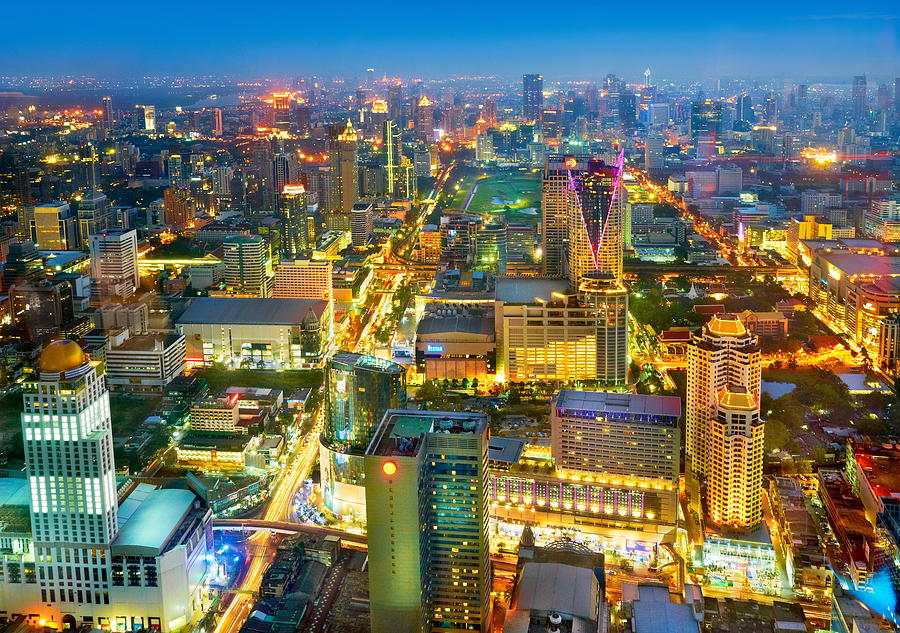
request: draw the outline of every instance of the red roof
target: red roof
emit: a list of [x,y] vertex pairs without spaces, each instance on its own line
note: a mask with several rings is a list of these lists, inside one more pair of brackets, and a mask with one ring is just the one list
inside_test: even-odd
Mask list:
[[696,313],[704,315],[722,314],[725,312],[725,308],[723,304],[705,304],[703,305],[694,305],[693,309]]
[[660,336],[660,340],[664,342],[672,342],[683,341],[687,342],[691,340],[692,334],[691,330],[665,330]]

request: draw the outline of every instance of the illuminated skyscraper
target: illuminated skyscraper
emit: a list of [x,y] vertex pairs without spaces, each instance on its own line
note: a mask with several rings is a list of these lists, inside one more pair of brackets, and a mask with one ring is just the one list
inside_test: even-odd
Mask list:
[[696,101],[691,104],[691,135],[695,140],[700,137],[709,137],[713,139],[719,139],[722,133],[723,106],[722,102],[710,99],[700,101]]
[[665,147],[663,131],[659,127],[653,126],[648,129],[645,144],[644,168],[648,171],[657,171],[664,168],[665,164],[664,147]]
[[271,278],[269,274],[269,263],[268,246],[263,238],[257,235],[241,235],[227,236],[223,243],[225,273],[224,278],[227,285],[235,292],[255,297],[269,297],[271,288]]
[[109,228],[111,223],[109,200],[105,194],[96,191],[92,191],[84,194],[78,202],[77,214],[79,237],[82,248],[88,248],[90,236]]
[[695,336],[688,350],[685,447],[686,467],[704,484],[708,519],[715,525],[734,530],[753,530],[761,520],[762,463],[764,443],[764,425],[759,416],[759,401],[761,381],[761,358],[757,337],[747,331],[735,314],[714,315]]
[[346,126],[338,126],[332,130],[332,134],[329,140],[330,183],[326,219],[326,227],[331,230],[350,230],[350,213],[358,197],[358,166],[357,147],[358,137],[349,119]]
[[105,124],[111,125],[114,121],[114,114],[113,109],[112,100],[110,96],[102,96],[103,120]]
[[126,299],[132,297],[140,283],[137,262],[137,234],[135,230],[110,229],[90,236],[91,275],[99,300],[103,300],[115,297]]
[[294,259],[302,251],[314,247],[315,233],[310,234],[308,217],[306,191],[303,185],[286,185],[281,189],[280,202],[281,233],[281,256],[287,259]]
[[30,229],[30,237],[35,243],[39,250],[76,250],[80,247],[76,237],[76,219],[67,202],[52,202],[22,209],[18,213],[26,215],[26,223]]
[[385,174],[385,190],[388,197],[392,198],[397,197],[398,187],[398,172],[402,156],[402,148],[398,125],[392,120],[386,120],[383,125],[383,135],[382,133],[383,147],[386,155]]
[[151,105],[144,105],[142,106],[137,106],[141,108],[143,117],[143,129],[146,131],[156,132],[156,113],[155,106]]
[[592,157],[583,155],[575,156],[554,155],[547,158],[544,165],[541,208],[542,214],[542,243],[544,275],[551,277],[563,277],[565,273],[565,259],[569,225],[570,193],[570,183],[587,169],[587,162]]
[[583,274],[590,272],[599,272],[610,276],[617,281],[621,281],[624,243],[624,211],[627,202],[621,178],[623,159],[621,155],[618,165],[608,165],[598,159],[589,159],[584,170],[570,181],[567,202],[567,247],[565,269],[573,288],[578,288]]
[[340,352],[328,360],[326,370],[326,421],[320,440],[320,457],[322,486],[325,505],[332,511],[339,514],[365,515],[365,498],[362,457],[386,411],[407,406],[405,371],[403,366],[372,356]]
[[531,122],[540,120],[541,113],[543,109],[543,79],[541,74],[525,74],[523,77],[523,117],[526,121]]
[[864,74],[859,76],[854,76],[852,82],[852,92],[851,97],[852,113],[855,120],[861,120],[868,114],[867,91],[867,79]]
[[223,119],[222,112],[221,108],[213,108],[212,113],[213,120],[212,131],[213,136],[221,137],[223,133]]
[[628,292],[619,280],[607,273],[597,272],[589,272],[582,275],[578,287],[578,299],[582,306],[593,308],[591,315],[594,321],[596,348],[596,380],[609,385],[622,385],[626,384],[629,361],[628,354]]
[[352,245],[356,248],[365,248],[373,229],[373,204],[369,202],[357,202],[351,211],[351,239]]
[[490,630],[490,566],[488,536],[488,423],[486,415],[472,412],[387,411],[364,455],[366,504],[369,512],[368,533],[370,620],[372,633],[430,633]]
[[427,142],[432,140],[434,132],[434,103],[425,95],[422,96],[417,105],[417,114],[415,126],[416,126],[416,134],[419,139]]

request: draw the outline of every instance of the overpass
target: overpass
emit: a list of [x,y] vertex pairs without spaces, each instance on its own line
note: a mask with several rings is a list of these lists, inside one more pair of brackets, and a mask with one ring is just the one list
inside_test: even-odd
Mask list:
[[282,521],[273,521],[257,519],[221,519],[212,520],[213,529],[248,532],[256,532],[265,531],[287,535],[306,534],[322,536],[338,536],[350,547],[356,549],[367,549],[367,536],[363,534],[357,534],[338,529],[306,524],[301,524]]
[[766,265],[736,266],[731,264],[723,265],[700,265],[669,263],[663,264],[650,264],[627,262],[624,265],[624,272],[634,274],[646,273],[651,274],[692,274],[700,276],[715,276],[739,273],[748,273],[754,275],[789,276],[803,275],[796,266],[788,265]]

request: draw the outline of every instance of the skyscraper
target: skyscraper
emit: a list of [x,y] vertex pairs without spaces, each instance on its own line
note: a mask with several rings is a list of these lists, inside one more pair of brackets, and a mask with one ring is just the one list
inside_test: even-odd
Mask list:
[[868,114],[867,93],[867,79],[865,74],[858,76],[854,76],[852,82],[852,91],[851,98],[852,114],[855,120],[861,120]]
[[623,186],[620,179],[624,160],[620,153],[619,164],[610,166],[598,159],[588,159],[584,171],[570,180],[567,204],[567,247],[565,268],[573,288],[577,288],[584,273],[597,272],[609,275],[617,281],[621,281],[624,243],[623,226],[626,200]]
[[762,463],[764,443],[764,424],[759,415],[759,401],[761,381],[761,358],[757,337],[747,331],[735,314],[715,315],[694,337],[692,344],[688,346],[688,369],[686,403],[686,430],[685,445],[686,467],[704,483],[708,518],[712,524],[731,530],[753,530],[761,520]]
[[143,117],[143,128],[145,131],[156,132],[156,113],[155,106],[151,105],[144,105],[142,106],[137,106],[141,108]]
[[111,221],[109,200],[105,194],[93,190],[84,194],[78,202],[77,214],[79,238],[82,248],[88,248],[90,236],[110,227]]
[[76,236],[76,219],[70,208],[69,204],[65,202],[54,202],[34,206],[23,211],[33,220],[29,222],[33,227],[31,237],[39,250],[77,250],[79,246]]
[[382,134],[383,146],[386,156],[385,173],[385,190],[389,198],[393,198],[397,197],[398,189],[398,172],[402,156],[402,146],[398,126],[394,120],[386,120],[383,125],[383,132]]
[[415,123],[416,135],[419,139],[427,142],[431,141],[434,133],[434,103],[425,95],[422,96],[417,105],[416,114],[417,114]]
[[542,246],[544,275],[551,277],[563,277],[565,273],[565,258],[569,224],[570,192],[570,182],[580,176],[587,168],[587,162],[591,156],[581,155],[568,156],[554,155],[548,157],[544,164],[541,205],[542,217]]
[[722,102],[710,99],[706,99],[702,101],[694,101],[691,105],[691,135],[695,140],[700,137],[710,137],[717,140],[722,134],[723,106]]
[[373,204],[369,202],[358,202],[353,207],[351,211],[351,239],[352,245],[356,248],[365,248],[373,229]]
[[109,96],[103,96],[102,99],[103,121],[108,125],[111,125],[114,121],[114,115],[113,111],[112,98]]
[[329,184],[329,201],[327,206],[326,223],[327,228],[331,230],[350,230],[350,212],[358,197],[358,179],[357,134],[349,119],[345,126],[337,126],[332,129],[329,141],[329,161],[330,165]]
[[351,513],[361,517],[365,515],[365,499],[362,457],[386,411],[406,407],[406,392],[405,371],[400,365],[372,356],[340,351],[328,360],[326,368],[326,421],[320,440],[320,459],[323,496],[326,507],[338,514]]
[[213,136],[220,137],[223,133],[223,123],[222,108],[213,108],[212,113],[213,122],[212,127],[212,132]]
[[591,308],[590,316],[594,319],[595,336],[596,380],[609,385],[622,385],[626,383],[629,363],[628,350],[628,292],[619,279],[608,273],[594,271],[581,274],[577,288],[579,304]]
[[[37,377],[25,385],[22,420],[26,465],[31,493],[31,524],[43,602],[108,604],[112,580],[110,546],[118,530],[117,518],[118,508],[108,391],[96,363],[88,362],[79,346],[71,341],[57,341],[48,345],[41,355]],[[79,579],[72,579],[71,563],[79,563]],[[64,562],[70,573],[66,576],[59,565]]]
[[475,413],[388,410],[373,436],[364,459],[368,515],[370,620],[372,633],[409,633],[451,631],[489,631],[490,573],[487,490],[488,424],[485,414]]
[[648,130],[645,142],[645,147],[644,166],[646,171],[657,171],[665,167],[665,162],[664,150],[665,144],[662,129],[656,126],[651,126]]
[[280,202],[281,230],[281,256],[287,259],[293,259],[302,251],[313,247],[315,242],[315,232],[310,233],[310,225],[308,218],[306,190],[302,185],[286,185],[281,189]]
[[530,122],[539,120],[543,109],[543,79],[541,74],[525,74],[523,77],[523,117],[526,121]]
[[268,246],[263,238],[257,235],[241,235],[227,236],[223,242],[224,260],[224,279],[229,288],[235,292],[255,297],[270,297],[270,285]]
[[90,236],[91,276],[100,301],[115,297],[125,299],[132,297],[140,283],[137,262],[137,232],[133,230],[110,229]]

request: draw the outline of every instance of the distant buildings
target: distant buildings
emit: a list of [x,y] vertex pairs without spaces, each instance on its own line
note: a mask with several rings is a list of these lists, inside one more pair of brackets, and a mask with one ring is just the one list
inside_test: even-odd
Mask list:
[[488,509],[486,491],[488,456],[488,423],[485,414],[388,410],[365,451],[365,496],[368,517],[370,622],[372,633],[413,633],[418,631],[465,630],[487,632],[489,628],[491,579],[488,538]]
[[523,77],[523,106],[522,110],[523,118],[528,122],[539,121],[541,113],[543,109],[543,77],[539,74],[525,74]]

